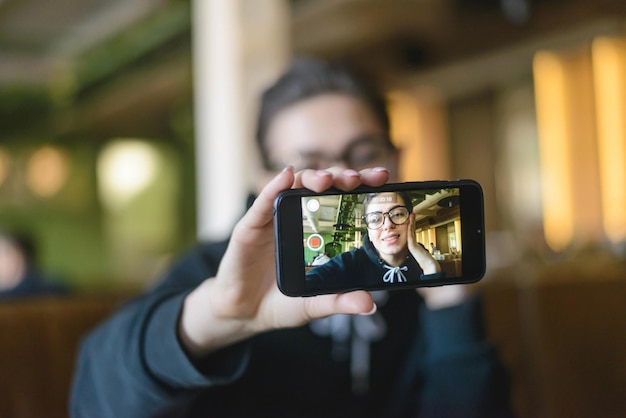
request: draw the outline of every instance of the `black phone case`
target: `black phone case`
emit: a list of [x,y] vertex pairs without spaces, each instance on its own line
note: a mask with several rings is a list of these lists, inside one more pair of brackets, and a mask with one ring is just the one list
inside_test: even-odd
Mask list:
[[304,189],[292,189],[279,193],[274,202],[274,231],[276,258],[277,283],[280,291],[289,296],[311,296],[320,294],[339,293],[358,289],[373,290],[388,289],[388,286],[363,287],[358,285],[346,287],[333,287],[310,289],[305,284],[304,238],[302,222],[302,197],[372,193],[390,191],[435,191],[441,189],[459,188],[460,212],[462,231],[462,245],[463,271],[462,276],[422,282],[417,286],[413,284],[407,285],[397,284],[392,289],[438,286],[453,284],[476,282],[484,276],[486,267],[485,256],[484,211],[484,196],[480,184],[473,180],[463,179],[464,180],[393,183],[378,187],[369,187],[363,186],[347,192],[332,188],[320,193]]

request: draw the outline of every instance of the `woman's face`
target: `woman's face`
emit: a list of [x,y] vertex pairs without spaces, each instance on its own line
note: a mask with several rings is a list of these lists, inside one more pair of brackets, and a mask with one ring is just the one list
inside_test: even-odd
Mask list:
[[382,227],[375,229],[368,229],[368,234],[372,243],[377,250],[381,258],[391,266],[396,266],[402,264],[408,255],[408,220],[401,225],[397,225],[390,221],[388,214],[389,211],[398,206],[406,206],[406,204],[398,194],[394,193],[381,193],[375,197],[369,205],[365,209],[365,216],[369,213],[376,212],[384,214]]
[[395,174],[395,154],[385,142],[387,134],[367,106],[357,99],[343,94],[329,93],[303,100],[292,105],[279,112],[269,126],[266,141],[270,162],[277,170],[292,164],[296,170],[307,168],[322,169],[337,166],[359,170],[367,167],[384,166],[390,169],[393,178]]

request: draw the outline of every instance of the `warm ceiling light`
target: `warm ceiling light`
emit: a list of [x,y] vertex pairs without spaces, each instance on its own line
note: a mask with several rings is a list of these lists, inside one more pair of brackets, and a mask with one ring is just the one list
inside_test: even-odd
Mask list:
[[406,180],[433,178],[448,178],[450,174],[449,159],[449,145],[448,134],[446,130],[446,117],[442,100],[435,92],[428,90],[421,90],[415,93],[407,93],[396,91],[389,93],[388,98],[391,127],[391,137],[397,147],[401,149],[399,165],[401,179]]
[[592,51],[594,75],[595,101],[597,112],[597,130],[600,167],[600,177],[602,197],[603,226],[607,237],[613,242],[618,243],[626,240],[626,38],[598,38],[593,42]]
[[565,249],[573,239],[574,231],[573,197],[570,182],[571,175],[569,134],[567,122],[565,77],[563,64],[557,54],[549,52],[540,52],[535,55],[533,62],[533,70],[535,89],[541,170],[542,176],[542,191],[544,230],[547,244],[555,251],[560,251]]
[[35,195],[45,198],[51,197],[57,194],[64,185],[67,179],[68,168],[67,159],[64,153],[57,149],[49,146],[44,146],[33,153],[28,161],[26,169],[26,181],[27,185]]

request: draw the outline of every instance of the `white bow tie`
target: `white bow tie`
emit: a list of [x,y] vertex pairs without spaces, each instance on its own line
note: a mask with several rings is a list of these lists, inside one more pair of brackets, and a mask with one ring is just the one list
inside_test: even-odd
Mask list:
[[397,278],[398,283],[407,281],[406,277],[403,273],[403,271],[409,271],[407,266],[398,267],[400,266],[392,267],[385,264],[384,267],[388,270],[383,276],[383,281],[386,283],[394,283],[394,279]]
[[[337,314],[325,318],[314,320],[309,323],[310,329],[318,336],[331,336],[333,343],[333,351],[332,355],[335,360],[340,361],[350,358],[350,366],[352,378],[352,389],[354,394],[363,394],[369,391],[370,343],[383,339],[387,330],[387,326],[381,313],[378,311],[372,315],[349,315]],[[383,306],[389,297],[387,291],[372,291],[371,294],[378,307]]]

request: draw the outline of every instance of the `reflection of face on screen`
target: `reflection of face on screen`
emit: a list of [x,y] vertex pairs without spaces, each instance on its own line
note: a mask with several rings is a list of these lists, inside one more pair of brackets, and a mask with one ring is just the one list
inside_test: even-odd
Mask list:
[[366,235],[376,249],[380,258],[391,266],[397,266],[408,256],[407,241],[411,233],[408,229],[408,213],[412,212],[415,217],[415,240],[426,248],[439,263],[447,278],[462,277],[462,245],[459,199],[459,189],[452,189],[410,191],[406,193],[410,202],[405,201],[406,197],[396,193],[382,193],[368,199],[366,194],[353,194],[307,197],[302,199],[304,249],[305,265],[308,270],[327,261],[340,254],[362,247],[367,240]]

